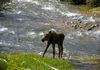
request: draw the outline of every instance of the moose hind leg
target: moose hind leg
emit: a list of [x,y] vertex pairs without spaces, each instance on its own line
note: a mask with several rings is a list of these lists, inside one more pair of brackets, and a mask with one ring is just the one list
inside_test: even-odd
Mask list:
[[55,45],[54,43],[52,47],[53,49],[53,58],[55,58]]
[[63,51],[63,45],[59,46],[61,47],[61,57],[62,59]]
[[58,54],[58,58],[60,58],[61,50],[60,45],[58,45],[58,49],[59,53]]

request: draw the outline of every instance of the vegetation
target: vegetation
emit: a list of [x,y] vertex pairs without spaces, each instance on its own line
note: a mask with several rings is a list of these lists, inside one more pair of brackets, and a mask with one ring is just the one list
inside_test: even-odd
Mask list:
[[33,54],[0,54],[0,56],[3,56],[0,58],[5,59],[5,61],[1,61],[0,59],[0,67],[2,67],[2,70],[7,70],[5,69],[10,70],[57,70],[55,69],[64,70],[73,70],[73,67],[69,62],[62,59],[56,59],[45,57],[44,58],[39,55]]
[[60,1],[64,1],[74,4],[79,5],[84,4],[92,6],[100,6],[100,0],[62,0]]
[[100,0],[61,0],[61,1],[72,4],[77,5],[77,6],[81,12],[86,13],[92,14],[96,16],[100,16]]
[[5,8],[5,4],[11,1],[9,0],[0,0],[0,11],[4,10]]
[[100,0],[86,0],[87,5],[94,6],[100,6]]
[[86,0],[73,0],[71,1],[75,4],[79,4],[77,5],[81,4],[85,4],[86,2]]
[[83,61],[88,62],[95,62],[100,63],[100,58],[84,58]]
[[84,5],[80,6],[79,5],[79,10],[85,12],[86,12],[94,8],[95,7]]

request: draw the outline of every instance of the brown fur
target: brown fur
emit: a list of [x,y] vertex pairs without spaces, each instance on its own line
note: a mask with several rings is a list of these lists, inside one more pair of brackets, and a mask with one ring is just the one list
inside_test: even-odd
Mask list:
[[63,52],[63,43],[65,36],[63,33],[57,33],[54,31],[49,31],[46,35],[45,33],[44,39],[43,37],[42,42],[47,41],[47,46],[43,54],[43,58],[47,50],[50,45],[51,44],[52,44],[53,52],[53,58],[55,58],[55,44],[57,44],[58,45],[59,53],[58,57],[61,58],[62,58]]

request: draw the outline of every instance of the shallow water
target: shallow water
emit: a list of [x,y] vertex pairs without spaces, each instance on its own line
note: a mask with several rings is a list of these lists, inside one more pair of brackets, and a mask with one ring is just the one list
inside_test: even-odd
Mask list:
[[[68,5],[61,4],[59,1],[55,0],[51,1],[52,0],[45,1],[47,0],[33,0],[35,1],[29,0],[13,0],[12,4],[10,5],[11,9],[8,11],[2,11],[5,13],[1,16],[0,17],[0,52],[3,53],[5,52],[10,53],[20,53],[36,52],[40,54],[42,54],[45,48],[46,43],[42,43],[41,40],[44,31],[45,32],[46,32],[53,28],[54,29],[55,29],[59,32],[64,32],[65,36],[66,36],[64,42],[64,57],[68,57],[72,55],[76,55],[82,58],[83,57],[100,57],[100,30],[94,31],[82,31],[78,30],[72,31],[67,31],[66,23],[69,22],[71,23],[73,20],[73,22],[79,20],[87,22],[93,22],[100,23],[100,18],[98,17],[99,18],[92,16],[88,16],[84,14],[81,14],[75,7]],[[79,70],[91,70],[92,65],[86,64],[79,63],[77,66],[77,62],[72,61],[71,63],[78,68],[76,69]],[[50,47],[47,54],[51,55],[52,57],[52,48]],[[57,52],[57,48],[56,46],[56,50]],[[80,66],[79,66],[80,64],[82,65]],[[74,8],[74,12],[73,10]]]

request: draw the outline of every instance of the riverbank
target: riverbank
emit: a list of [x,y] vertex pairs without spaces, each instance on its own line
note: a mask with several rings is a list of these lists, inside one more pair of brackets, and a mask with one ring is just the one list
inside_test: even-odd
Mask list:
[[76,70],[74,69],[79,70],[88,70],[86,69],[91,70],[99,70],[100,66],[100,58],[92,57],[87,57],[89,58],[85,57],[83,58],[76,56],[72,56],[70,57],[74,57],[74,60],[73,58],[69,59],[71,58],[64,59],[66,58],[62,59],[57,59],[59,58],[52,59],[54,58],[50,57],[45,56],[44,58],[40,55],[35,54],[37,53],[21,53],[13,54],[9,54],[3,53],[5,54],[0,54],[0,69],[5,70],[67,70],[65,69],[70,70]]
[[100,17],[100,7],[94,7],[87,5],[82,5],[78,6],[79,11],[84,14],[91,15],[95,17]]
[[55,58],[56,59],[45,57],[43,58],[42,56],[35,54],[31,53],[31,54],[28,53],[24,54],[20,53],[22,54],[0,54],[0,69],[4,70],[8,69],[6,70],[67,70],[65,69],[70,70],[74,70],[73,66],[66,60]]

